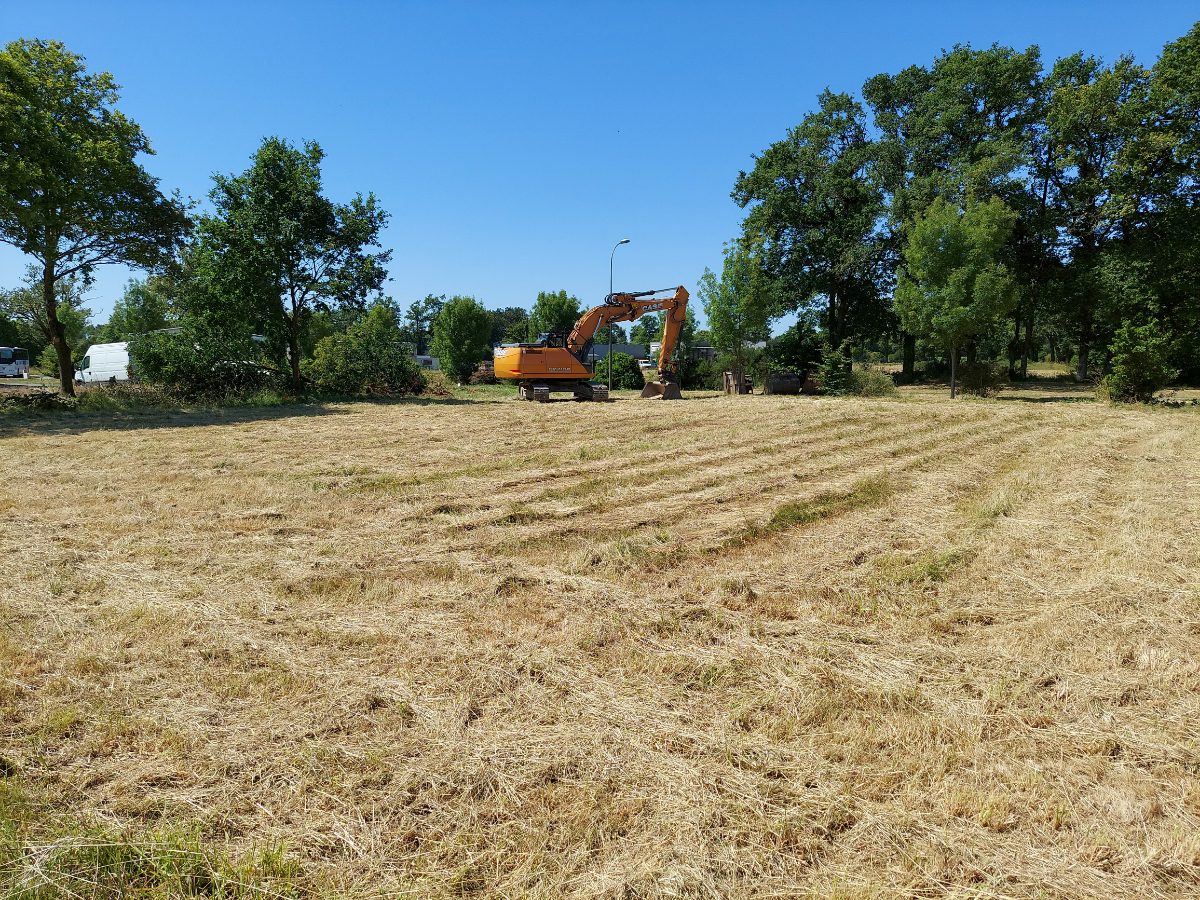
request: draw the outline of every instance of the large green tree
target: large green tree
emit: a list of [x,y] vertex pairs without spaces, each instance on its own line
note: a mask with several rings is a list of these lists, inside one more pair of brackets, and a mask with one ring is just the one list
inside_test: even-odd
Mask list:
[[770,287],[757,261],[743,248],[736,245],[727,248],[720,278],[706,268],[696,294],[703,305],[713,346],[724,352],[731,361],[732,369],[739,382],[746,369],[748,357],[747,344],[766,340],[769,335],[768,324],[771,305]]
[[463,296],[454,296],[444,305],[433,324],[432,352],[438,358],[441,369],[461,384],[467,381],[480,362],[488,358],[491,352],[491,314],[475,298]]
[[420,300],[415,301],[410,305],[404,314],[402,322],[402,332],[405,340],[411,344],[418,355],[429,354],[433,323],[447,301],[445,295],[428,295]]
[[[888,251],[885,256],[890,282],[903,267],[909,230],[938,196],[957,203],[998,195],[1015,210],[1037,209],[1037,194],[1025,195],[1031,139],[1041,111],[1042,90],[1040,52],[1036,46],[1021,51],[997,45],[982,50],[960,45],[939,55],[929,67],[913,65],[894,75],[880,74],[867,80],[862,90],[879,132],[875,172],[885,192],[888,211],[883,232]],[[1047,229],[1022,216],[1022,227],[1014,232],[1013,243],[1022,245],[1018,254],[1025,263],[1025,283],[1029,286],[1025,317],[1016,326],[1027,325],[1027,340],[1032,340],[1032,314],[1039,290],[1053,269],[1049,264]],[[904,371],[912,374],[915,356],[914,335],[904,335]]]
[[569,333],[582,313],[580,300],[563,290],[556,292],[539,292],[536,298],[529,318],[528,335],[530,340],[536,340],[542,333],[553,333],[564,334]]
[[778,312],[819,308],[831,343],[836,346],[847,339],[877,330],[887,310],[881,283],[884,246],[879,239],[878,223],[884,211],[882,192],[873,172],[876,155],[862,106],[848,95],[824,91],[819,98],[819,108],[757,158],[753,171],[740,173],[731,196],[748,211],[742,227],[744,244],[757,248],[764,270],[777,284],[777,294],[783,301]]
[[175,315],[168,286],[164,279],[153,277],[149,279],[133,279],[128,282],[121,297],[116,301],[108,322],[98,328],[95,337],[98,342],[127,341],[134,336],[165,328],[174,322]]
[[110,73],[87,73],[83,59],[56,41],[22,40],[9,43],[0,54],[0,239],[35,259],[40,270],[39,285],[45,324],[57,358],[62,392],[73,395],[72,345],[58,314],[57,284],[74,276],[88,282],[97,266],[114,262],[152,269],[176,252],[189,226],[183,203],[163,195],[157,181],[139,164],[139,157],[153,153],[141,128],[117,110],[118,86]]
[[208,297],[223,305],[242,304],[250,307],[289,370],[293,389],[302,390],[301,349],[314,312],[345,306],[364,307],[371,296],[380,294],[391,252],[379,249],[379,235],[388,218],[373,194],[358,194],[347,203],[335,203],[324,195],[320,167],[325,154],[314,141],[297,148],[281,138],[265,138],[246,172],[232,176],[216,175],[210,197],[216,211],[198,220],[198,246],[210,274]]
[[951,398],[957,396],[957,367],[960,350],[968,341],[978,339],[997,327],[1000,318],[1009,312],[1017,297],[1013,274],[1001,260],[1003,249],[1011,234],[1017,215],[995,196],[984,203],[969,203],[965,210],[939,197],[913,225],[905,252],[905,267],[895,291],[895,308],[905,329],[940,345],[951,353]]
[[528,330],[529,312],[521,307],[505,307],[491,311],[492,320],[491,341],[493,345],[503,343],[518,343],[526,340]]
[[1109,67],[1096,58],[1077,53],[1057,61],[1047,79],[1048,95],[1044,126],[1049,203],[1056,218],[1059,254],[1069,262],[1063,297],[1076,334],[1076,377],[1081,380],[1089,378],[1092,347],[1106,345],[1112,330],[1101,328],[1104,298],[1101,271],[1105,255],[1116,250],[1138,225],[1153,198],[1155,177],[1147,170],[1142,141],[1150,137],[1149,72],[1130,57],[1122,57]]

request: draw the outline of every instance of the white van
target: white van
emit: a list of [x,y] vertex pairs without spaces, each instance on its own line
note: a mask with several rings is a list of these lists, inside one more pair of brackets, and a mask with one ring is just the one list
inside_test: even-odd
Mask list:
[[91,345],[75,373],[75,381],[80,384],[130,381],[131,375],[130,362],[127,342]]

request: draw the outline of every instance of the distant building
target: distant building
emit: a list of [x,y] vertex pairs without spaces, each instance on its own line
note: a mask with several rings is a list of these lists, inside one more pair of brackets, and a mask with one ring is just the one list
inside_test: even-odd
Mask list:
[[438,359],[432,355],[418,354],[413,354],[413,358],[415,359],[422,369],[431,370],[440,370],[440,365]]
[[[613,343],[613,353],[622,353],[639,360],[648,358],[647,349],[644,344],[624,343]],[[597,342],[592,345],[586,361],[589,364],[594,364],[596,360],[601,360],[607,357],[609,344]]]

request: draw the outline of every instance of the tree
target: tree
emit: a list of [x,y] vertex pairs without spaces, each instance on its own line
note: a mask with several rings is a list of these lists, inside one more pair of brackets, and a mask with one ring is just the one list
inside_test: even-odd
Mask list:
[[[883,235],[887,281],[893,282],[902,265],[910,228],[938,196],[957,204],[996,195],[1023,214],[1014,238],[1022,247],[1026,345],[1032,341],[1032,319],[1039,291],[1052,273],[1048,258],[1050,228],[1039,226],[1035,213],[1040,205],[1036,186],[1021,179],[1022,172],[1034,170],[1029,164],[1031,134],[1041,110],[1042,90],[1040,52],[1036,46],[1021,50],[996,45],[980,51],[963,45],[942,53],[930,67],[911,66],[894,75],[881,74],[868,79],[862,90],[880,132],[875,172],[886,193],[888,214]],[[904,334],[903,372],[911,377],[915,369],[915,335]]]
[[766,340],[769,335],[768,316],[770,305],[770,290],[755,258],[744,249],[734,246],[726,249],[720,280],[707,267],[701,278],[697,294],[704,307],[713,346],[729,355],[733,371],[739,382],[746,369],[748,343]]
[[418,393],[424,385],[424,377],[407,344],[403,341],[396,311],[390,303],[380,302],[371,306],[362,317],[343,332],[329,335],[317,343],[312,359],[305,363],[305,375],[319,391],[341,394],[395,394]]
[[[53,330],[42,294],[41,274],[36,267],[29,267],[24,287],[0,293],[0,315],[14,323],[18,332],[26,337],[24,345],[30,350],[30,357],[48,374],[70,381],[73,388],[74,356],[69,356],[64,375],[61,359],[52,340]],[[91,313],[83,304],[84,283],[82,275],[76,274],[57,280],[54,285],[54,319],[66,345],[81,352]]]
[[57,358],[62,393],[73,395],[72,346],[58,313],[58,283],[75,276],[88,284],[97,265],[121,263],[153,269],[175,253],[189,229],[184,204],[161,193],[157,181],[138,162],[138,156],[153,152],[140,127],[117,110],[118,86],[110,73],[88,74],[83,59],[55,41],[21,40],[9,43],[0,55],[0,239],[35,259],[40,269],[40,298],[49,339]]
[[1154,319],[1140,326],[1127,323],[1117,330],[1112,346],[1112,365],[1110,373],[1101,381],[1100,392],[1109,399],[1122,402],[1149,402],[1156,392],[1178,375],[1178,371],[1170,366],[1170,339]]
[[529,320],[529,313],[523,307],[506,307],[491,311],[492,324],[491,331],[491,341],[493,345],[504,343],[518,343],[526,340]]
[[822,361],[822,339],[815,315],[811,312],[802,313],[794,325],[782,334],[770,340],[766,349],[767,362],[771,371],[791,372],[804,377],[817,368]]
[[117,300],[107,323],[98,329],[95,337],[98,342],[127,341],[134,336],[168,327],[175,320],[169,295],[161,279],[151,278],[147,280],[129,280],[122,296]]
[[[636,359],[626,354],[614,351],[611,360],[612,371],[610,389],[621,389],[640,390],[646,383]],[[607,374],[607,356],[604,361],[597,361],[597,376],[603,373]]]
[[536,340],[542,333],[553,333],[564,334],[569,333],[581,314],[581,305],[579,300],[565,291],[561,290],[557,292],[539,292],[530,315],[528,329],[529,340]]
[[231,396],[252,394],[272,385],[279,386],[283,381],[282,375],[261,364],[262,348],[249,333],[225,329],[211,320],[190,316],[182,319],[177,331],[140,333],[129,340],[129,353],[132,366],[141,380],[163,386],[180,396],[189,399],[222,400]]
[[486,360],[491,352],[491,317],[488,311],[472,297],[456,296],[446,303],[433,323],[432,352],[438,358],[441,368],[460,384],[465,383],[481,361]]
[[884,211],[882,191],[872,174],[876,150],[868,136],[863,107],[849,96],[824,91],[819,98],[819,109],[807,116],[781,140],[756,157],[753,171],[740,173],[732,195],[739,206],[750,209],[742,225],[743,246],[755,247],[767,276],[777,283],[781,306],[779,313],[815,306],[820,309],[831,344],[839,345],[847,338],[876,331],[887,311],[881,287],[884,246],[879,237],[878,223]]
[[402,331],[405,340],[412,345],[416,354],[423,355],[429,354],[433,323],[446,301],[445,295],[437,296],[430,294],[421,300],[413,302],[404,314]]
[[611,341],[614,345],[628,343],[629,337],[624,327],[617,323],[608,323],[610,324],[597,330],[594,339],[596,344],[600,344],[607,345]]
[[629,335],[630,343],[648,345],[659,340],[661,336],[663,323],[660,317],[653,315],[646,315],[631,325]]
[[998,258],[1011,234],[1017,215],[995,196],[984,203],[970,203],[964,211],[938,197],[911,230],[905,254],[906,271],[901,275],[895,294],[896,310],[906,331],[929,338],[951,352],[951,397],[957,397],[957,364],[960,351],[967,341],[987,333],[1011,308],[1017,297],[1011,272]]
[[391,251],[377,251],[380,232],[388,218],[373,194],[355,196],[348,204],[336,204],[322,194],[321,163],[325,154],[314,141],[297,148],[279,138],[266,138],[253,157],[251,167],[238,176],[214,175],[215,186],[210,194],[216,212],[198,222],[199,245],[208,253],[213,275],[212,284],[218,297],[250,305],[263,323],[264,332],[290,369],[292,389],[302,390],[301,346],[314,311],[349,306],[364,307],[370,295],[380,293]]
[[1045,117],[1046,166],[1049,174],[1048,199],[1058,221],[1058,253],[1070,263],[1069,291],[1065,293],[1068,314],[1074,323],[1078,342],[1076,376],[1080,381],[1088,378],[1092,345],[1096,342],[1102,288],[1099,271],[1105,252],[1130,234],[1154,191],[1139,144],[1145,137],[1151,109],[1149,102],[1149,73],[1129,57],[1122,57],[1111,67],[1104,67],[1098,59],[1078,53],[1057,61],[1047,80],[1049,93]]

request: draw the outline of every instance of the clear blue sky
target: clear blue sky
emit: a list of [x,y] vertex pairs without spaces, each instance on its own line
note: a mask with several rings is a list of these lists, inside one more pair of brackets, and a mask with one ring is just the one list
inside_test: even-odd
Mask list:
[[[144,127],[157,153],[145,162],[166,189],[205,199],[213,172],[241,171],[264,135],[317,140],[326,151],[325,186],[334,200],[373,190],[393,217],[384,241],[394,252],[388,292],[404,305],[428,293],[472,294],[489,306],[529,305],[538,291],[565,289],[590,303],[608,291],[608,252],[618,238],[632,238],[616,255],[617,289],[693,286],[705,267],[719,268],[722,244],[736,234],[742,213],[728,197],[734,180],[758,152],[800,120],[824,87],[856,93],[871,74],[926,62],[954,43],[1040,45],[1047,60],[1082,48],[1108,59],[1129,52],[1147,64],[1200,17],[1197,1],[1091,2],[658,2],[554,3],[230,2],[70,2],[1,0],[0,40],[31,37],[62,40],[94,69],[112,71],[123,86],[121,108]],[[101,271],[89,304],[102,322],[131,272],[112,266]],[[15,286],[25,265],[17,252],[0,247],[0,286]]]

